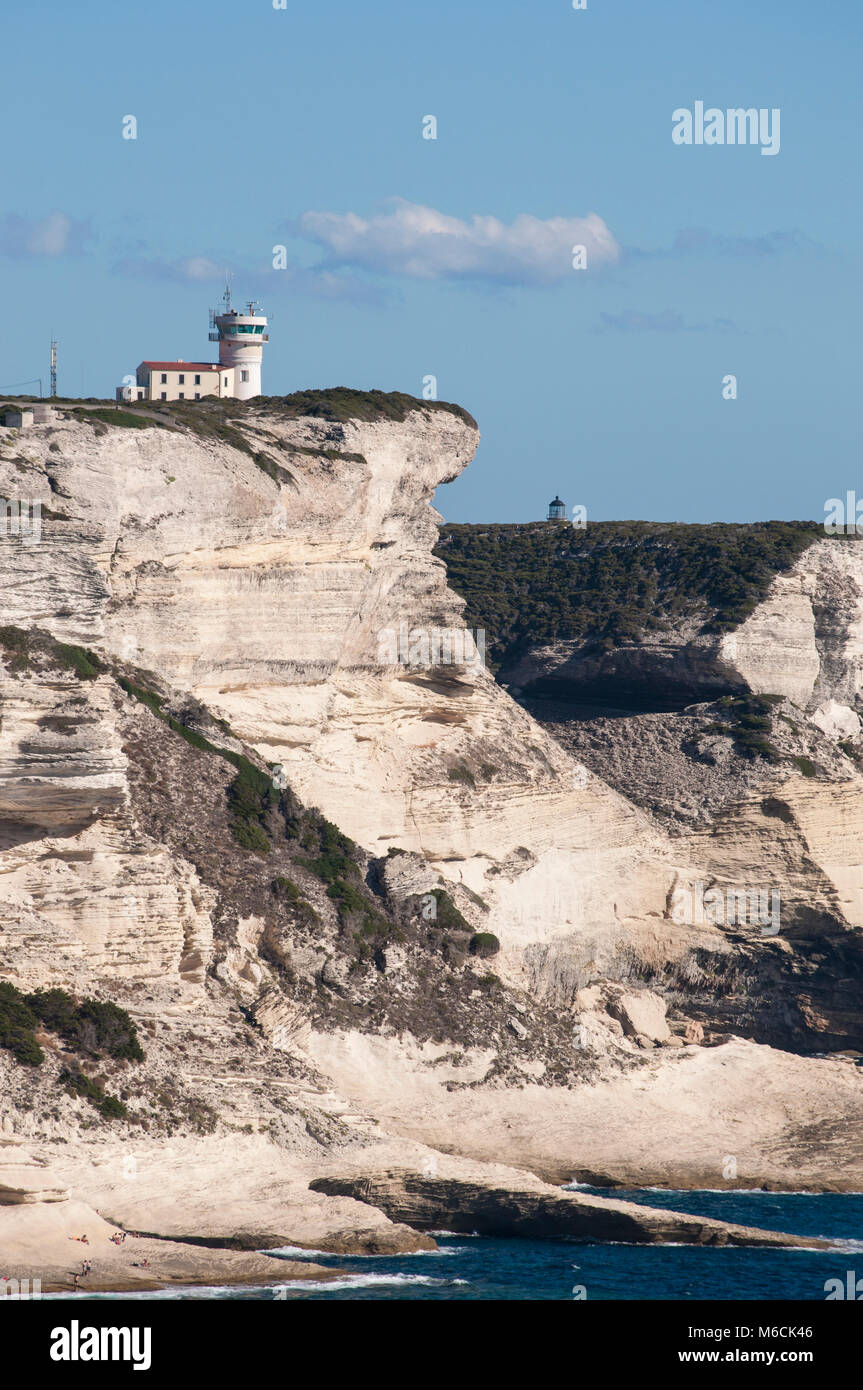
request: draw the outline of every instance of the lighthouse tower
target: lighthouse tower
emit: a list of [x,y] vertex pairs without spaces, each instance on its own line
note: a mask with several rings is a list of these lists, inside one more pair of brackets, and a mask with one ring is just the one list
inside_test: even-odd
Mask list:
[[209,340],[219,344],[219,362],[221,367],[234,369],[232,394],[238,399],[248,399],[261,394],[261,369],[263,346],[268,340],[266,316],[256,313],[254,300],[247,303],[247,313],[232,309],[230,287],[226,287],[222,312],[211,310]]

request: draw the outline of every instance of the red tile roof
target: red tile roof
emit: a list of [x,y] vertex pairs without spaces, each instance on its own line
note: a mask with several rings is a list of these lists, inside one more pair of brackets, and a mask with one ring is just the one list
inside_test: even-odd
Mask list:
[[220,364],[173,361],[152,361],[146,360],[139,365],[155,370],[162,371],[169,370],[173,371],[206,372],[217,372],[230,369]]

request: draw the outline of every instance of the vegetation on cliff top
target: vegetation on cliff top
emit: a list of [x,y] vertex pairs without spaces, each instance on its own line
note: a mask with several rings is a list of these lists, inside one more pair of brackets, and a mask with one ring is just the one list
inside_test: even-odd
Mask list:
[[457,416],[475,429],[476,421],[465,409],[457,405],[441,401],[421,399],[402,392],[386,392],[379,390],[362,391],[346,387],[299,391],[283,397],[258,398],[262,403],[278,406],[280,412],[294,418],[309,417],[340,422],[357,420],[367,422],[382,420],[404,421],[412,410],[444,411]]
[[774,575],[788,569],[808,546],[824,534],[821,523],[772,521],[752,524],[719,523],[706,525],[627,521],[590,523],[584,531],[562,522],[519,524],[444,524],[434,553],[446,563],[449,583],[466,601],[465,624],[484,629],[492,670],[510,664],[528,648],[559,640],[584,641],[603,651],[640,640],[686,618],[696,618],[704,632],[726,632],[740,625],[764,598]]

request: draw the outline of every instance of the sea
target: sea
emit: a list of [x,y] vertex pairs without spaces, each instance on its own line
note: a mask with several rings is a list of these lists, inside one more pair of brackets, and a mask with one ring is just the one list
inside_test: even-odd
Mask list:
[[290,1247],[266,1252],[289,1261],[306,1260],[344,1271],[333,1283],[287,1280],[277,1287],[191,1287],[132,1295],[78,1294],[75,1301],[121,1298],[127,1300],[435,1301],[684,1300],[826,1300],[826,1281],[839,1278],[845,1287],[850,1270],[863,1279],[863,1194],[815,1194],[733,1191],[608,1190],[579,1186],[580,1191],[771,1229],[835,1240],[838,1247],[830,1250],[607,1244],[584,1245],[566,1240],[508,1239],[435,1231],[439,1250],[408,1255],[352,1257]]

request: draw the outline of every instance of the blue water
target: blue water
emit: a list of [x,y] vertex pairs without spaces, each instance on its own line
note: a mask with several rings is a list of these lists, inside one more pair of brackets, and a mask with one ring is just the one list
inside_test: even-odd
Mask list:
[[[837,1277],[845,1281],[849,1268],[863,1278],[863,1194],[818,1195],[714,1192],[614,1191],[606,1195],[767,1228],[840,1240],[842,1249],[827,1251],[658,1246],[582,1245],[569,1242],[483,1238],[459,1235],[437,1236],[440,1252],[392,1257],[350,1257],[284,1250],[284,1259],[303,1258],[347,1272],[333,1285],[288,1283],[278,1295],[286,1301],[403,1300],[572,1300],[575,1288],[583,1285],[588,1300],[732,1300],[825,1300],[825,1280]],[[273,1300],[274,1289],[185,1289],[138,1297],[250,1300]]]

